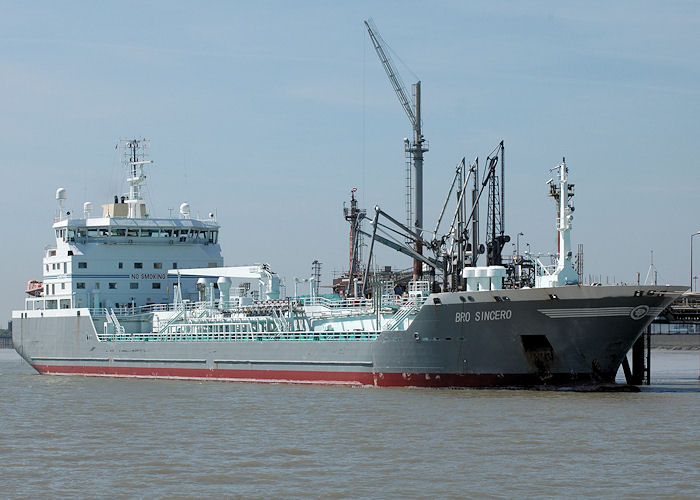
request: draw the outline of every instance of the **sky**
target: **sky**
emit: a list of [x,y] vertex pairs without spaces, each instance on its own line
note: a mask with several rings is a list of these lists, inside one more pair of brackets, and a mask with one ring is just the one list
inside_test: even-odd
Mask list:
[[[690,284],[690,234],[700,230],[700,36],[700,3],[690,1],[542,2],[383,1],[140,2],[1,2],[0,26],[0,166],[5,194],[0,198],[6,235],[0,249],[4,285],[0,291],[0,305],[5,313],[22,306],[26,281],[40,278],[44,245],[51,244],[56,188],[66,187],[69,207],[79,211],[86,200],[98,206],[128,188],[115,146],[120,138],[145,137],[151,141],[147,196],[152,216],[165,217],[186,200],[195,215],[216,212],[226,266],[266,262],[292,285],[294,277],[309,277],[313,260],[321,260],[323,285],[348,267],[348,225],[342,217],[342,206],[356,186],[361,205],[369,210],[376,205],[404,220],[404,137],[411,136],[410,126],[365,32],[363,20],[371,17],[387,43],[407,87],[417,79],[422,81],[423,132],[430,145],[424,164],[424,219],[428,228],[435,223],[460,158],[484,158],[503,139],[506,147],[506,232],[537,253],[555,251],[554,210],[545,182],[564,156],[576,189],[572,244],[584,243],[584,273],[611,282],[634,282],[647,276],[652,252],[659,283]],[[410,267],[408,258],[382,249],[377,262],[397,268]],[[695,239],[695,268],[700,275],[700,237]]]

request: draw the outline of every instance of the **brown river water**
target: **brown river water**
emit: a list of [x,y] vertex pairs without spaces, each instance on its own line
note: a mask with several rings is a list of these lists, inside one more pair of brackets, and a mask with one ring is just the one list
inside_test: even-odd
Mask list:
[[653,350],[652,385],[638,393],[589,393],[500,390],[368,389],[317,386],[249,384],[38,375],[12,351],[0,351],[0,498],[98,498],[539,498],[543,497],[606,498],[700,498],[700,385],[698,381],[699,352]]

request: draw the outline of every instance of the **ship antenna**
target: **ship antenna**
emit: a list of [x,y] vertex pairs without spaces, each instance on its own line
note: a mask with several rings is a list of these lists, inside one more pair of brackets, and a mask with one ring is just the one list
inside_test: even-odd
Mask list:
[[125,150],[124,161],[128,168],[128,174],[127,181],[129,185],[129,193],[127,202],[128,206],[128,218],[141,218],[145,213],[145,205],[143,202],[141,184],[145,183],[146,177],[143,170],[145,165],[152,164],[152,160],[145,160],[146,154],[145,149],[149,148],[149,142],[145,139],[134,139],[121,141]]

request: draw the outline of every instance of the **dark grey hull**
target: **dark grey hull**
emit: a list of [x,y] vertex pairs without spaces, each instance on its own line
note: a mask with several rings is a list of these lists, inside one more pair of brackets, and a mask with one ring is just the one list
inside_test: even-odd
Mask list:
[[[555,288],[432,294],[405,331],[382,331],[375,339],[335,340],[281,340],[221,342],[108,342],[97,339],[96,328],[101,329],[103,318],[91,318],[88,310],[16,311],[13,315],[13,342],[19,354],[41,373],[271,382],[314,383],[384,386],[475,387],[587,386],[613,383],[621,361],[643,330],[663,308],[685,290],[681,287],[643,286],[588,287],[571,286]],[[134,328],[149,331],[149,316],[122,318]]]

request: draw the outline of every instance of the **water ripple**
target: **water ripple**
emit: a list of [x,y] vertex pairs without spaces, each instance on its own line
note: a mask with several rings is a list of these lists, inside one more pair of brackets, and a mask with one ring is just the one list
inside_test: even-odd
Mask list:
[[491,390],[455,391],[355,388],[37,376],[21,363],[0,360],[0,455],[2,459],[2,496],[16,498],[52,497],[169,498],[465,498],[611,497],[615,496],[700,497],[700,473],[696,465],[700,450],[699,384],[689,382],[647,389],[637,394],[589,394]]

